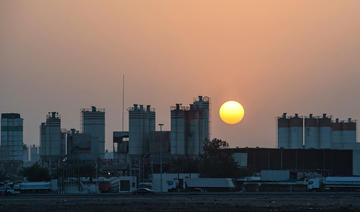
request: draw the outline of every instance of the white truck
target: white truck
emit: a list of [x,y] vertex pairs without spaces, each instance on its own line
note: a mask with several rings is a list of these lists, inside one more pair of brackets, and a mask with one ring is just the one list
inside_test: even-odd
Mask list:
[[19,184],[19,189],[21,193],[34,192],[49,192],[51,189],[51,183],[49,182],[24,182]]
[[307,181],[307,187],[309,191],[360,191],[360,177],[319,177],[317,178],[312,178]]

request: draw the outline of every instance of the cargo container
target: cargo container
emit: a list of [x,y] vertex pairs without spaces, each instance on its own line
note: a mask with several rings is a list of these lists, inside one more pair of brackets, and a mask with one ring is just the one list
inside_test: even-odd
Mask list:
[[288,181],[290,178],[290,171],[288,170],[261,170],[260,174],[261,178],[261,181]]

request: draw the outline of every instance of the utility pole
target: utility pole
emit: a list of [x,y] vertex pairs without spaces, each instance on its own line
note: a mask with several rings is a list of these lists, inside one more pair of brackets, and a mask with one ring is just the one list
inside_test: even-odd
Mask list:
[[162,128],[164,124],[160,123],[159,122],[160,132],[160,150],[159,148],[160,154],[159,153],[160,157],[160,191],[163,192],[162,185],[163,184],[162,177],[162,171],[163,173],[162,164]]

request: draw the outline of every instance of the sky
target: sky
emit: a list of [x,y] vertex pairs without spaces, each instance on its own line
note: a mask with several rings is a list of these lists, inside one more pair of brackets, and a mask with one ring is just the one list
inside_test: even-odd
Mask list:
[[[145,0],[73,1],[3,0],[0,5],[0,112],[18,112],[24,119],[24,144],[39,144],[39,124],[45,120],[48,111],[58,111],[62,117],[62,128],[80,128],[80,109],[94,105],[106,109],[106,148],[111,149],[113,131],[121,129],[122,100],[122,75],[125,74],[125,104],[127,108],[134,104],[151,104],[156,110],[156,122],[165,124],[164,129],[170,129],[170,106],[179,103],[186,105],[192,103],[194,97],[201,95],[211,97],[210,130],[211,136],[229,141],[231,147],[276,147],[277,139],[276,117],[285,112],[291,114],[298,113],[303,115],[329,113],[335,118],[345,119],[349,117],[360,120],[360,1],[356,0],[311,0],[295,1],[209,0],[149,1]],[[240,124],[230,126],[220,120],[218,110],[225,100],[236,100],[245,107],[245,117]],[[124,129],[128,129],[128,113],[126,112]]]

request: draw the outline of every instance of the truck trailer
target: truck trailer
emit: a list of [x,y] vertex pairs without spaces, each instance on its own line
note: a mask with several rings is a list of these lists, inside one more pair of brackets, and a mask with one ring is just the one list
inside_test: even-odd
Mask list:
[[360,177],[320,177],[316,178],[313,178],[308,180],[308,186],[307,186],[309,191],[360,191]]

